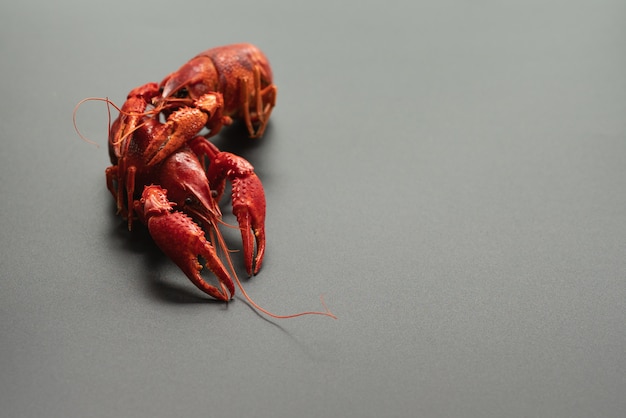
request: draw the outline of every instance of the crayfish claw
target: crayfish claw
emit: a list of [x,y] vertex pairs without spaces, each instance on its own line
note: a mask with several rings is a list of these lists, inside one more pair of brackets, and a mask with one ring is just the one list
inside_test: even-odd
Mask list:
[[161,140],[151,142],[145,152],[147,158],[146,165],[153,166],[161,162],[167,157],[184,146],[188,142],[197,135],[207,121],[208,116],[199,109],[185,107],[177,110],[171,114],[166,122],[162,127],[162,131],[159,136]]
[[[265,237],[265,199],[260,179],[253,173],[244,179],[237,178],[232,180],[232,190],[233,212],[237,219],[241,233],[243,245],[244,263],[248,276],[255,275],[259,272],[264,258],[266,238]],[[256,256],[254,256],[254,246],[256,242]]]
[[[233,213],[237,219],[241,233],[243,245],[244,263],[248,276],[256,275],[259,271],[263,261],[265,250],[265,225],[266,203],[263,186],[252,165],[245,159],[232,153],[220,151],[216,146],[202,137],[197,137],[189,145],[199,157],[207,156],[210,162],[207,172],[207,179],[215,196],[216,201],[220,199],[225,189],[226,180],[230,180],[231,185]],[[254,254],[256,242],[256,257]]]
[[[189,217],[181,212],[173,210],[174,204],[167,199],[166,191],[159,186],[152,185],[145,187],[140,201],[136,203],[136,210],[141,211],[146,221],[150,233],[157,245],[187,276],[199,289],[218,300],[229,301],[233,296],[235,291],[234,284],[212,245],[205,238],[204,231]],[[204,259],[206,267],[215,274],[219,283],[219,288],[204,280],[200,274],[202,266],[199,262],[199,258]]]

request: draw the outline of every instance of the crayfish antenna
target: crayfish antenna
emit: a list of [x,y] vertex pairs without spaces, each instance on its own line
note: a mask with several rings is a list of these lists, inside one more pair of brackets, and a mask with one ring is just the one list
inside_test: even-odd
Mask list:
[[310,315],[317,315],[326,316],[334,319],[338,319],[328,308],[324,300],[324,294],[320,295],[320,301],[325,311],[307,311],[286,315],[277,315],[267,310],[259,305],[248,295],[239,279],[234,267],[225,241],[221,233],[215,224],[214,230],[220,246],[224,252],[229,267],[233,275],[235,282],[242,293],[242,294],[249,304],[257,310],[275,319],[287,319]]
[[[87,97],[89,98],[82,99],[75,107],[73,111],[73,122],[74,128],[79,137],[84,141],[97,147],[100,147],[96,142],[89,139],[81,133],[77,125],[76,117],[78,109],[86,102],[91,101],[102,101],[107,104],[108,122],[108,137],[110,137],[111,121],[112,120],[110,107],[112,107],[122,115],[131,116],[150,116],[157,115],[161,112],[162,108],[151,109],[140,112],[125,111],[114,103],[114,102],[107,97],[102,98],[100,97]],[[137,126],[131,131],[127,133],[118,141],[115,141],[120,143],[132,134],[144,124],[142,123]]]
[[107,97],[102,98],[100,97],[88,97],[78,102],[73,111],[73,125],[76,132],[81,139],[86,142],[97,147],[100,147],[96,142],[91,140],[82,134],[79,129],[77,125],[77,117],[76,117],[78,109],[86,102],[91,101],[104,101],[107,105],[108,121],[109,131],[111,124],[111,114],[110,105],[121,113],[121,109],[113,102]]

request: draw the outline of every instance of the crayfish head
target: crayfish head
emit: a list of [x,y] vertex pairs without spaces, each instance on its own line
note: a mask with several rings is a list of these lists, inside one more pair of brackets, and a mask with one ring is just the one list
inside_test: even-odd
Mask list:
[[169,201],[176,203],[177,209],[194,218],[197,222],[207,225],[215,225],[216,221],[221,218],[221,212],[213,196],[205,171],[197,157],[190,149],[185,147],[167,157],[159,168],[158,177],[159,184],[166,189]]
[[155,99],[155,104],[157,108],[173,109],[184,106],[192,106],[195,100],[207,93],[218,90],[219,77],[211,59],[205,56],[199,56],[189,61],[178,70],[168,75],[161,83],[159,87],[161,96]]

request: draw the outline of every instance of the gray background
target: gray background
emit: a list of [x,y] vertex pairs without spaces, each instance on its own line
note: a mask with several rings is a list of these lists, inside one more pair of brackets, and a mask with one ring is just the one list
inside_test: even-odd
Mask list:
[[[153,1],[141,3],[116,1],[5,2],[0,8],[0,210],[0,414],[4,417],[410,417],[620,417],[626,415],[626,244],[626,4],[622,1],[487,1],[359,2]],[[101,148],[80,141],[72,125],[72,109],[82,97],[107,96],[120,105],[129,89],[149,81],[157,81],[205,48],[242,41],[250,41],[264,49],[274,69],[279,98],[266,136],[258,141],[247,141],[240,126],[224,132],[215,143],[250,159],[265,184],[268,203],[268,253],[262,273],[243,284],[258,303],[280,314],[319,308],[320,293],[340,319],[309,317],[283,321],[267,321],[239,298],[227,305],[208,301],[141,231],[128,234],[105,187],[107,114],[103,103],[88,103],[78,111],[79,128]]]

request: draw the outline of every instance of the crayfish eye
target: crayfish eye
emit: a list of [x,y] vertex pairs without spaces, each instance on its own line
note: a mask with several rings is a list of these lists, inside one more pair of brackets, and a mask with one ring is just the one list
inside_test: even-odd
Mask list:
[[189,206],[194,204],[194,199],[191,197],[187,197],[184,202],[186,206]]
[[189,95],[187,88],[183,87],[174,93],[173,96],[180,99],[187,98]]

